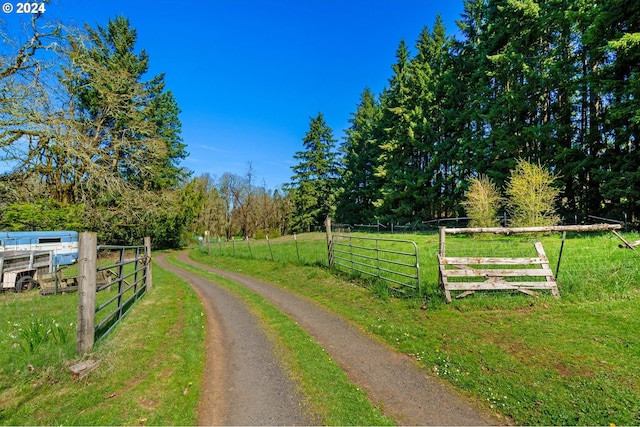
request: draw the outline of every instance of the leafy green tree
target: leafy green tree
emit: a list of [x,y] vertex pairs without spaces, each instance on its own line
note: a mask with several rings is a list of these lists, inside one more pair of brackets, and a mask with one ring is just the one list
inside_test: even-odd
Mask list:
[[10,204],[3,209],[0,218],[0,229],[16,231],[55,230],[76,230],[83,229],[83,223],[82,219],[86,213],[83,205],[71,204],[64,204],[50,199],[48,200],[39,200],[31,203],[17,202]]
[[[7,126],[0,133],[5,145],[5,160],[13,162],[14,168],[3,178],[0,190],[12,200],[2,201],[23,213],[41,206],[47,200],[55,201],[65,210],[86,213],[79,228],[94,230],[111,242],[135,243],[140,233],[152,233],[157,245],[169,245],[181,241],[184,230],[189,224],[185,202],[177,195],[189,188],[187,181],[190,174],[178,165],[187,154],[180,135],[179,108],[171,92],[166,90],[162,74],[144,81],[148,66],[148,56],[144,51],[136,53],[136,31],[123,16],[109,21],[106,27],[86,27],[85,32],[71,28],[56,32],[56,47],[44,58],[32,58],[39,50],[43,35],[39,33],[0,72],[12,82],[12,101],[15,108],[0,112],[0,120],[6,119]],[[29,91],[15,92],[19,82],[27,82],[32,68],[38,70],[38,78],[31,81]],[[46,228],[54,222],[40,215],[29,227]],[[8,215],[4,219],[16,222]]]
[[332,129],[325,122],[323,114],[319,113],[316,117],[311,118],[309,130],[303,139],[304,150],[296,153],[294,157],[299,163],[292,167],[293,174],[290,185],[292,200],[295,207],[291,222],[293,230],[302,231],[308,231],[314,226],[323,225],[325,218],[334,216],[336,203],[339,192],[338,179],[338,163]]

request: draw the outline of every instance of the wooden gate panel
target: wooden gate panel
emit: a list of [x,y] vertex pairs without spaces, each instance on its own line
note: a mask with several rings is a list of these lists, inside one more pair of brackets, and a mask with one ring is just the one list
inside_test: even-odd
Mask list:
[[[550,290],[553,296],[560,297],[557,285],[547,257],[540,241],[534,243],[538,257],[528,258],[465,257],[447,257],[443,255],[438,255],[439,262],[440,282],[444,288],[446,300],[451,303],[451,291],[465,291],[457,297],[462,297],[479,290],[517,290],[530,295],[535,295],[534,290]],[[515,281],[505,280],[505,278],[520,278],[523,280]],[[508,269],[504,266],[514,266]]]

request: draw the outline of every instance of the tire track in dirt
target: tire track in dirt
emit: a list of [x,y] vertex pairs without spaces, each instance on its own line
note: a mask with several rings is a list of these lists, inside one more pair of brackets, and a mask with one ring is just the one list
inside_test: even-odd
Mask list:
[[314,425],[314,420],[305,410],[301,398],[294,384],[280,363],[273,344],[267,337],[261,324],[242,299],[228,289],[200,276],[168,264],[166,260],[167,254],[159,254],[153,258],[159,266],[178,275],[187,281],[198,294],[206,314],[207,324],[206,346],[207,350],[205,371],[202,384],[202,395],[198,411],[198,425]]
[[453,389],[414,364],[410,357],[395,351],[369,336],[344,319],[304,297],[294,294],[275,285],[238,273],[206,266],[189,259],[186,252],[182,252],[177,255],[181,261],[230,279],[262,296],[297,323],[320,344],[335,362],[345,371],[352,382],[367,392],[368,398],[387,415],[403,425],[499,425],[500,421],[487,412],[475,406]]

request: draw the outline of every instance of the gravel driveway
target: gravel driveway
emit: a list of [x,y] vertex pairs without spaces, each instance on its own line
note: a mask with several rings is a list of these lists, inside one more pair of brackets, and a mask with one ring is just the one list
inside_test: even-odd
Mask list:
[[267,337],[258,320],[249,310],[245,302],[229,290],[197,275],[167,264],[165,253],[153,258],[161,267],[177,274],[189,282],[198,294],[203,304],[207,319],[207,354],[205,372],[203,380],[203,394],[198,411],[198,425],[313,425],[315,421],[303,407],[302,399],[288,375],[278,361],[273,344]]
[[[277,286],[237,273],[201,265],[189,259],[185,251],[178,254],[180,261],[194,265],[230,279],[261,295],[293,320],[321,345],[337,364],[345,371],[352,382],[367,392],[369,399],[387,415],[403,425],[495,425],[501,422],[474,406],[438,379],[430,376],[407,356],[396,352],[365,333],[346,320],[304,297],[293,294]],[[229,424],[274,425],[315,424],[314,419],[306,414],[294,386],[278,364],[271,343],[260,330],[260,326],[243,304],[234,294],[210,281],[167,264],[164,255],[155,258],[159,265],[182,276],[196,289],[206,309],[210,352],[207,358],[207,370],[202,403],[200,424]],[[258,364],[262,378],[257,378],[251,372],[253,364]]]

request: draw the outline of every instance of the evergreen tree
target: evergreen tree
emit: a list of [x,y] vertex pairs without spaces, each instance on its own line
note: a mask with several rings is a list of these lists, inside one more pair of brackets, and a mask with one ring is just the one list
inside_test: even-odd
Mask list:
[[453,144],[451,156],[460,171],[460,176],[469,176],[477,174],[483,174],[496,181],[491,169],[493,158],[491,145],[487,137],[489,128],[486,120],[491,80],[486,72],[488,51],[482,38],[488,27],[486,0],[465,0],[462,19],[457,22],[462,38],[453,43],[453,63],[451,97],[448,113]]
[[382,197],[377,203],[381,217],[386,220],[405,222],[424,213],[426,195],[423,188],[429,184],[424,171],[424,153],[419,126],[425,122],[421,106],[416,103],[415,88],[418,83],[412,79],[409,53],[405,41],[401,40],[396,53],[396,62],[392,67],[394,74],[390,80],[390,86],[383,94],[381,98],[382,111],[381,124],[383,131],[383,139],[379,145],[381,153],[375,175],[383,180]]
[[605,52],[602,48],[607,36],[594,27],[594,23],[602,11],[602,6],[586,0],[574,0],[570,11],[572,30],[576,46],[574,60],[578,69],[574,77],[576,84],[576,98],[573,103],[576,113],[574,142],[577,152],[573,164],[573,172],[577,178],[580,185],[578,189],[578,205],[580,212],[585,216],[589,214],[602,215],[601,181],[598,175],[598,170],[602,170],[603,164],[601,156],[606,150],[603,128],[603,89],[599,74],[601,67],[605,60]]
[[181,123],[179,119],[180,109],[172,92],[168,90],[156,94],[151,101],[150,107],[147,111],[149,121],[153,122],[157,132],[157,137],[164,143],[165,155],[150,159],[145,164],[150,171],[149,179],[139,184],[151,190],[171,188],[178,188],[180,184],[187,181],[191,174],[178,164],[187,157],[186,146],[181,136]]
[[[349,158],[346,199],[354,207],[356,198],[347,198],[364,182],[365,170],[350,170],[355,167],[370,167],[374,172],[378,200],[373,203],[379,218],[405,221],[458,213],[466,184],[463,177],[485,174],[501,187],[520,158],[546,164],[562,183],[558,200],[566,212],[618,216],[628,213],[631,220],[640,217],[640,155],[637,148],[640,118],[639,111],[640,6],[621,0],[606,0],[594,3],[590,0],[465,0],[463,17],[458,23],[461,36],[455,40],[446,37],[441,21],[437,19],[433,31],[423,30],[416,45],[417,55],[411,59],[404,40],[398,47],[389,86],[380,96],[381,114],[369,128],[377,130],[375,137],[379,151],[377,161],[358,163],[355,157]],[[359,128],[353,126],[344,148],[361,147]],[[361,105],[354,117],[360,118]]]
[[575,95],[578,91],[575,77],[578,70],[575,60],[572,46],[574,42],[570,14],[569,0],[555,0],[544,4],[545,10],[544,26],[549,29],[554,40],[551,44],[549,56],[553,61],[548,60],[548,76],[549,86],[552,90],[549,95],[549,114],[550,138],[556,143],[549,150],[548,156],[554,156],[546,162],[554,166],[559,175],[557,180],[563,183],[560,198],[564,200],[564,211],[573,213],[577,212],[581,181],[578,173],[580,160],[582,156],[575,143],[573,118],[574,112]]
[[437,15],[432,32],[424,28],[416,45],[417,51],[416,57],[411,62],[411,77],[415,103],[419,107],[414,109],[414,122],[418,123],[417,131],[423,166],[423,171],[426,180],[422,190],[425,195],[425,205],[422,211],[422,217],[433,218],[450,215],[454,212],[461,195],[458,184],[462,177],[457,169],[454,153],[457,142],[451,126],[448,122],[450,118],[450,112],[455,104],[457,96],[452,64],[452,39],[448,37],[440,15]]
[[344,173],[342,179],[344,189],[340,197],[337,210],[338,220],[351,224],[371,222],[375,215],[375,209],[374,202],[380,199],[381,179],[374,174],[381,153],[378,145],[381,139],[380,120],[382,113],[379,103],[369,88],[364,89],[357,110],[349,121],[351,125],[346,131],[346,137],[342,147],[343,156],[342,163]]
[[337,198],[339,192],[338,183],[338,163],[335,148],[336,141],[333,137],[331,128],[326,124],[323,114],[319,113],[316,117],[311,118],[309,130],[303,139],[304,150],[296,153],[294,157],[299,163],[291,167],[294,174],[291,179],[290,188],[295,209],[291,220],[293,230],[302,231],[309,231],[314,226],[319,226],[323,224],[325,219],[334,215]]
[[600,10],[587,32],[589,40],[600,42],[596,45],[605,53],[594,77],[597,82],[597,89],[602,93],[601,122],[602,143],[606,149],[599,157],[600,164],[594,176],[600,184],[600,197],[603,214],[621,218],[626,214],[633,220],[640,219],[640,151],[638,147],[640,135],[640,6],[635,2],[625,2],[618,0],[607,0],[600,5]]
[[[84,136],[84,149],[91,151],[92,163],[119,180],[123,186],[141,189],[157,189],[169,186],[175,187],[188,177],[176,164],[186,156],[185,147],[180,136],[179,108],[171,92],[164,90],[164,75],[159,75],[146,82],[143,78],[148,69],[149,57],[145,51],[135,52],[137,36],[136,31],[125,17],[118,17],[109,21],[106,27],[99,26],[95,29],[87,26],[89,42],[87,46],[72,42],[72,67],[67,69],[65,81],[73,97],[77,100],[74,104],[76,109],[75,120],[80,126],[76,134]],[[90,179],[97,173],[95,167],[88,174]],[[101,185],[94,180],[93,185]]]

